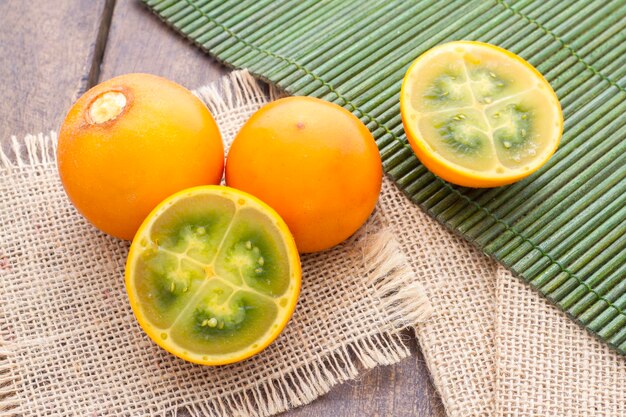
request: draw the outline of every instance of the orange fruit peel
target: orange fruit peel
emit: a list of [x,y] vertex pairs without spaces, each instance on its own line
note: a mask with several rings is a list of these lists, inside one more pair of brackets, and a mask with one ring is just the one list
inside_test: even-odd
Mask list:
[[310,97],[288,97],[269,103],[253,114],[237,134],[229,151],[226,164],[226,184],[245,191],[260,198],[276,210],[286,222],[293,234],[300,252],[315,252],[327,249],[341,242],[357,231],[373,211],[380,192],[382,181],[382,166],[379,152],[371,132],[356,116],[338,105]]

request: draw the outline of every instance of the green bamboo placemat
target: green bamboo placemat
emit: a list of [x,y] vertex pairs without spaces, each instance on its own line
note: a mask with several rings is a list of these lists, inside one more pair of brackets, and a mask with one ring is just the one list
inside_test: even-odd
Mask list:
[[[467,238],[532,285],[581,324],[624,355],[626,345],[626,1],[411,1],[393,0],[279,1],[273,0],[241,1],[144,0],[159,16],[206,51],[231,66],[244,68],[293,94],[314,96],[342,105],[358,116],[373,132],[382,155],[385,171],[415,203],[453,230]],[[399,92],[404,72],[415,58],[436,44],[460,39],[485,41],[506,48],[528,60],[544,74],[559,96],[565,116],[565,132],[559,149],[542,170],[523,181],[510,186],[484,190],[468,189],[451,185],[429,173],[414,156],[406,141],[399,112]]]

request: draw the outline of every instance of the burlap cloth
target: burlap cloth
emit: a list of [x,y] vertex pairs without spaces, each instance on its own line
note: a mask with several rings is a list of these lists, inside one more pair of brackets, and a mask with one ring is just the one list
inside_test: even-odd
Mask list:
[[[409,259],[433,306],[434,312],[430,319],[415,328],[425,359],[449,417],[626,417],[626,357],[620,355],[579,326],[525,283],[489,259],[467,242],[447,231],[400,194],[393,185],[386,183],[381,199],[381,206]],[[430,260],[424,260],[420,254],[427,254]]]
[[[56,138],[54,134],[30,136],[23,141],[13,140],[13,149],[0,155],[0,416],[162,416],[182,414],[194,416],[267,416],[307,403],[341,382],[356,377],[360,370],[397,362],[411,353],[401,330],[429,316],[431,307],[392,233],[378,209],[363,228],[346,242],[326,252],[303,257],[303,286],[299,303],[291,321],[278,340],[260,354],[239,364],[220,367],[204,367],[188,363],[158,348],[141,330],[132,315],[124,289],[123,272],[128,243],[106,236],[89,225],[68,202],[57,175],[54,157]],[[215,115],[226,142],[230,142],[242,123],[269,98],[249,74],[238,71],[218,85],[197,91]]]
[[[593,338],[518,279],[513,277],[461,238],[451,234],[403,196],[390,181],[385,180],[377,212],[353,239],[328,253],[304,257],[305,275],[302,297],[294,318],[279,340],[261,355],[241,364],[218,368],[203,368],[185,363],[161,351],[140,332],[126,303],[121,276],[127,245],[96,232],[71,209],[56,178],[52,154],[53,141],[40,137],[27,139],[28,155],[17,163],[2,154],[0,220],[0,285],[0,363],[0,416],[27,415],[167,415],[182,407],[195,416],[269,415],[310,401],[340,382],[357,375],[359,369],[395,362],[409,353],[397,330],[426,316],[430,312],[420,282],[435,309],[431,317],[416,327],[421,348],[449,416],[607,416],[626,417],[626,360]],[[220,86],[198,91],[215,115],[226,138],[230,138],[248,115],[268,99],[248,74],[237,72]],[[405,252],[413,272],[407,270]]]

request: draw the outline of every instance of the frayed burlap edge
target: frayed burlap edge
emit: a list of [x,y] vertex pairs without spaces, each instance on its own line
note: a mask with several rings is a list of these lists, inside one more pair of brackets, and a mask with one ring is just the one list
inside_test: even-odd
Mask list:
[[[376,331],[357,340],[347,343],[319,358],[317,362],[286,370],[270,380],[260,381],[251,388],[235,391],[226,396],[201,403],[181,405],[173,398],[172,405],[163,411],[162,415],[176,416],[181,409],[186,409],[191,416],[231,417],[240,416],[264,417],[306,404],[326,393],[335,385],[357,377],[360,370],[396,363],[411,354],[401,330],[424,320],[432,313],[432,308],[421,285],[417,281],[398,243],[386,228],[381,231],[370,231],[364,228],[349,241],[360,241],[359,247],[365,264],[370,265],[365,281],[380,301],[379,306],[389,319],[391,330]],[[268,93],[271,100],[284,95],[278,90],[272,87],[267,94],[247,71],[238,71],[232,73],[219,82],[196,90],[195,94],[203,100],[214,114],[226,112],[231,108],[266,103]],[[14,135],[11,139],[11,152],[0,151],[0,172],[10,175],[22,168],[45,167],[55,162],[57,136],[54,131],[47,134],[28,135],[20,142]],[[22,405],[19,395],[21,380],[12,363],[10,343],[12,337],[0,305],[0,417],[18,417],[21,413]]]
[[5,417],[17,415],[13,411],[20,406],[20,402],[17,396],[17,387],[18,379],[14,367],[11,362],[10,351],[5,347],[10,336],[7,324],[4,319],[3,313],[0,309],[0,416]]
[[262,86],[246,69],[232,72],[225,76],[219,81],[196,89],[193,93],[204,102],[214,115],[228,112],[230,109],[249,106],[258,106],[275,100],[288,95],[273,85],[266,86],[267,92]]

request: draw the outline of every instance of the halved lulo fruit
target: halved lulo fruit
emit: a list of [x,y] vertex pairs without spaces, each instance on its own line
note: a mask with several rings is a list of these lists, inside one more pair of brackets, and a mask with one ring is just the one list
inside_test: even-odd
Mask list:
[[485,43],[470,41],[457,41],[440,45],[425,52],[411,65],[403,81],[400,102],[403,122],[409,143],[422,163],[435,174],[452,183],[470,187],[492,187],[512,183],[529,175],[541,167],[556,150],[562,134],[563,118],[558,98],[549,84],[533,66],[518,56],[504,49]]
[[221,365],[236,362],[252,356],[266,347],[278,336],[289,320],[295,308],[301,285],[301,268],[298,254],[293,238],[284,222],[274,210],[256,198],[244,192],[223,186],[201,186],[181,191],[164,200],[144,221],[133,240],[126,265],[126,284],[131,306],[141,327],[160,346],[182,359],[205,365]]

